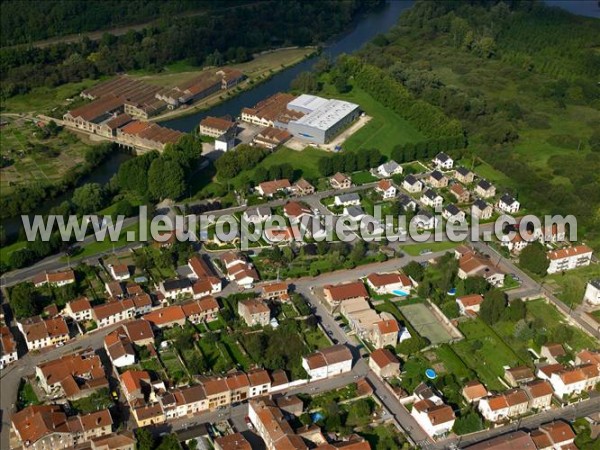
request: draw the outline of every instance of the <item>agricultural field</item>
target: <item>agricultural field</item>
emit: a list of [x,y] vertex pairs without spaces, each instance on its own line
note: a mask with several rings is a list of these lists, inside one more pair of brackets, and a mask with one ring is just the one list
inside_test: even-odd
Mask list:
[[47,139],[42,139],[39,128],[31,122],[20,119],[11,122],[3,127],[0,136],[0,154],[2,158],[9,160],[13,163],[0,170],[0,190],[4,196],[10,193],[14,187],[27,185],[34,181],[52,183],[60,181],[69,170],[84,162],[85,153],[91,147],[81,141],[74,135],[66,131],[62,131]]

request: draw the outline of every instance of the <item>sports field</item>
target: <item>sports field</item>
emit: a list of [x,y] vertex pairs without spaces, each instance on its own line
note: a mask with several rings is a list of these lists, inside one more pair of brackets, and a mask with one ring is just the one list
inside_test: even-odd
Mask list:
[[452,337],[441,322],[437,319],[428,307],[423,303],[403,305],[399,307],[402,313],[419,334],[429,340],[433,344],[438,344],[451,341]]

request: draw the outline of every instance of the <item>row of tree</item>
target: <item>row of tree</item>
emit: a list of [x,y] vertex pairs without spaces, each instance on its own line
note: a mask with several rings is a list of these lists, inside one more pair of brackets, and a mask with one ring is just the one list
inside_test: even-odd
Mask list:
[[318,162],[319,171],[322,176],[329,176],[338,172],[353,173],[351,172],[366,170],[377,167],[383,161],[383,157],[379,150],[372,148],[370,149],[362,149],[356,152],[346,152],[333,154],[332,156],[322,157]]

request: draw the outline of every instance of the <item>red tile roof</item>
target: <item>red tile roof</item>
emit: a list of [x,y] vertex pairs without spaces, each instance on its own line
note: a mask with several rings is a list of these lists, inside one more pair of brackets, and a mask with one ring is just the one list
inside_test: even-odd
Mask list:
[[332,301],[341,301],[345,300],[359,297],[368,298],[369,296],[367,291],[364,285],[361,281],[356,281],[343,284],[325,286],[325,290],[329,291]]
[[386,349],[376,349],[371,353],[370,357],[381,369],[391,364],[399,364],[399,360],[397,358],[390,350]]
[[591,253],[594,251],[586,245],[580,245],[578,246],[570,247],[554,251],[548,252],[548,258],[551,260],[556,260],[565,258],[569,257],[582,255],[587,253]]

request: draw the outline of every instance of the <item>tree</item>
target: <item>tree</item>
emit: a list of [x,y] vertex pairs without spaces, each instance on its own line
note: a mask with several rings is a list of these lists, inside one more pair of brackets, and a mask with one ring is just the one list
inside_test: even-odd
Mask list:
[[424,276],[424,268],[420,264],[415,261],[410,261],[403,269],[404,273],[418,282],[422,281]]
[[500,320],[506,307],[507,301],[506,295],[504,292],[497,289],[493,289],[486,295],[481,305],[479,314],[482,320],[489,325],[492,325]]
[[72,199],[79,213],[85,214],[99,211],[104,206],[105,198],[105,192],[102,186],[97,183],[88,183],[74,190]]
[[464,288],[465,294],[483,294],[490,289],[490,284],[481,276],[475,276],[473,277],[469,277],[464,280]]
[[291,83],[291,89],[304,93],[316,93],[319,89],[318,81],[316,76],[313,72],[305,71],[297,75],[295,79]]
[[466,413],[457,418],[454,425],[453,430],[456,434],[461,435],[472,433],[483,429],[483,423],[481,417],[476,412],[472,410],[468,410]]
[[527,270],[539,275],[545,275],[549,265],[549,261],[546,255],[546,251],[543,245],[538,242],[534,242],[525,247],[520,254],[519,261],[520,266]]
[[156,450],[181,450],[181,446],[179,440],[178,435],[173,433],[162,437],[162,439]]
[[115,216],[117,216],[121,215],[125,217],[130,217],[134,215],[135,213],[135,209],[133,205],[126,199],[121,199],[115,206]]
[[34,286],[31,282],[27,282],[18,284],[10,290],[9,303],[14,314],[17,319],[35,316],[35,315],[39,314],[42,309],[42,305],[40,303],[40,297]]
[[504,319],[511,322],[516,322],[525,319],[526,313],[526,306],[524,302],[520,299],[516,299],[511,301],[508,307],[505,311],[504,315]]
[[158,158],[153,161],[148,171],[148,190],[152,198],[161,200],[166,198],[177,199],[184,193],[186,188],[184,171],[178,163],[174,161]]

